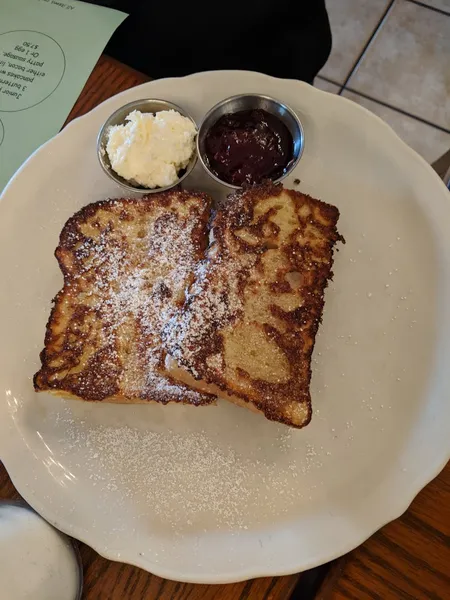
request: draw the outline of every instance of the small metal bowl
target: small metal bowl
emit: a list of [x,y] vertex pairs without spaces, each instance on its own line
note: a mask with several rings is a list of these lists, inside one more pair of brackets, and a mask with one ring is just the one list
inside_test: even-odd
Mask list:
[[215,180],[225,186],[235,189],[241,188],[219,178],[211,171],[206,153],[205,144],[207,134],[211,127],[224,115],[252,109],[261,109],[275,116],[286,125],[293,138],[293,157],[282,176],[274,181],[276,183],[281,181],[292,172],[301,158],[304,148],[304,132],[302,124],[295,112],[287,105],[269,96],[252,94],[247,94],[230,97],[220,102],[210,109],[201,122],[197,139],[197,153],[203,166],[208,174]]
[[197,126],[193,118],[185,111],[177,105],[167,101],[156,99],[142,99],[127,104],[123,106],[110,115],[100,130],[97,140],[97,154],[101,165],[106,174],[117,183],[128,190],[133,192],[150,193],[159,193],[170,189],[176,186],[186,178],[194,168],[197,161],[197,153],[195,150],[188,165],[179,178],[171,185],[163,187],[153,188],[147,188],[142,186],[136,185],[123,178],[112,169],[106,149],[108,131],[111,126],[124,124],[126,118],[132,111],[137,110],[143,113],[156,113],[165,110],[174,110],[191,120],[197,130]]

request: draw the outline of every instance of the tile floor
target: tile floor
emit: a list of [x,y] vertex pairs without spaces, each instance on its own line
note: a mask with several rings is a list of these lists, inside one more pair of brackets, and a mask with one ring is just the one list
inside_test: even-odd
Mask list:
[[450,149],[450,0],[326,0],[333,36],[333,49],[329,60],[315,80],[315,85],[328,92],[339,94],[369,109],[383,119],[412,147],[431,163]]

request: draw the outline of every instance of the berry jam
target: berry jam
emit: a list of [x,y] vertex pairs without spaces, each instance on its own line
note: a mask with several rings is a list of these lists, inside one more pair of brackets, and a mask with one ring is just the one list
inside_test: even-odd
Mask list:
[[267,179],[276,180],[284,174],[293,158],[294,145],[292,136],[287,128],[279,118],[261,109],[240,111],[222,116],[211,128],[206,135],[205,144],[206,155],[211,171],[222,181],[238,186],[246,184],[257,184]]

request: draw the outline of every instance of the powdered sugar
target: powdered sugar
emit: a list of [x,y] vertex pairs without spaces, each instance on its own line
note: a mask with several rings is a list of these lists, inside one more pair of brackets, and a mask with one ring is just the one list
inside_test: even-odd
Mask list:
[[[160,205],[156,202],[151,206],[145,198],[130,207],[127,202],[119,200],[100,204],[96,212],[85,221],[76,222],[77,229],[69,232],[67,239],[75,260],[74,276],[67,285],[73,298],[84,309],[87,305],[93,315],[93,326],[84,323],[83,338],[86,349],[93,348],[105,352],[106,358],[102,359],[101,377],[91,377],[89,383],[98,387],[97,398],[107,391],[106,379],[115,380],[120,394],[133,398],[166,402],[172,400],[187,400],[195,404],[205,401],[205,397],[180,385],[173,383],[160,374],[160,364],[162,359],[160,334],[162,327],[182,302],[197,259],[196,230],[202,227],[201,216],[207,208],[203,200],[188,200],[188,193],[181,201],[175,193],[173,203]],[[86,390],[85,383],[80,375],[78,384]],[[105,367],[104,360],[111,360],[109,372]]]
[[[239,283],[243,269],[248,266],[241,255],[227,257],[227,263],[226,276],[215,277],[215,273],[219,271],[222,256],[216,256],[214,246],[210,249],[208,259],[202,262],[195,270],[195,282],[189,291],[186,304],[187,308],[176,312],[163,329],[163,341],[173,358],[182,362],[186,360],[189,364],[189,368],[195,377],[200,377],[195,368],[195,360],[191,360],[203,345],[204,341],[211,338],[211,332],[217,329],[223,329],[235,319],[241,312],[243,308],[243,301],[238,292],[240,288]],[[208,360],[207,365],[217,369],[222,365],[216,359],[215,366]]]
[[[105,494],[119,511],[122,503],[128,507],[131,503],[146,511],[155,527],[158,523],[179,532],[194,526],[204,528],[211,526],[229,529],[246,529],[256,515],[258,519],[269,519],[275,515],[287,513],[311,494],[311,485],[308,481],[309,473],[321,468],[323,459],[321,451],[306,443],[306,449],[294,449],[291,430],[261,421],[261,431],[254,429],[254,437],[245,444],[241,443],[239,425],[228,427],[226,421],[221,430],[226,435],[218,436],[214,429],[192,429],[192,419],[183,419],[183,427],[166,426],[157,429],[149,422],[143,423],[141,429],[131,425],[97,425],[91,418],[86,422],[73,417],[68,408],[57,415],[58,430],[64,431],[64,455],[72,459],[83,452],[83,469],[93,487]],[[218,408],[202,409],[220,415],[222,411]],[[234,420],[240,413],[240,409],[229,407],[234,413]],[[304,486],[299,486],[297,477],[304,477]],[[69,459],[60,456],[63,463]],[[194,409],[179,409],[190,412]]]

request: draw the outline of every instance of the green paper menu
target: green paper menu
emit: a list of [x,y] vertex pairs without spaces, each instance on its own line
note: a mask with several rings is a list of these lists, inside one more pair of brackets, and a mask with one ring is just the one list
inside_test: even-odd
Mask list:
[[119,11],[74,0],[0,0],[0,193],[12,175],[27,157],[43,143],[59,131],[110,37],[127,15]]

